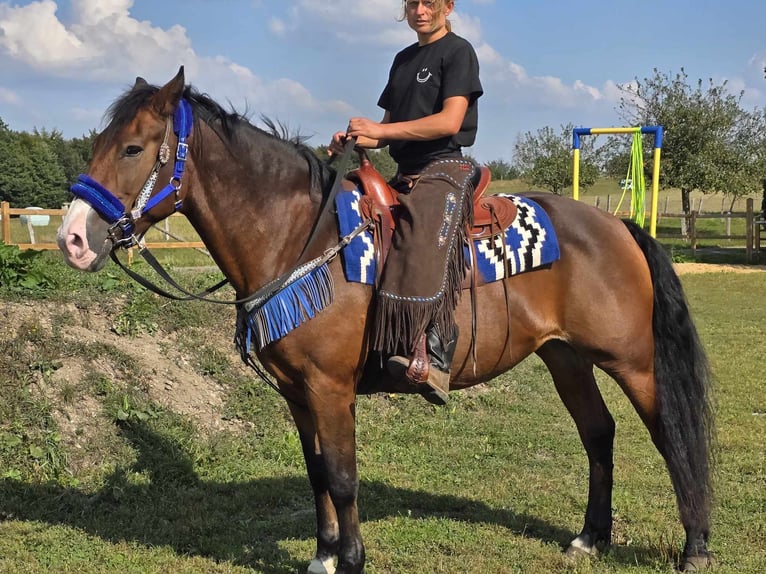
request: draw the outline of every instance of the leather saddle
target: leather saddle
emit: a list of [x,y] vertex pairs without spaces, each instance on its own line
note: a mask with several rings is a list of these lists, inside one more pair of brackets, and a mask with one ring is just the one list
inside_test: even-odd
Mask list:
[[[360,166],[346,175],[346,180],[362,192],[361,209],[363,218],[374,220],[380,232],[376,238],[382,260],[386,257],[391,244],[391,238],[396,225],[396,212],[399,205],[398,192],[390,186],[375,168],[363,148],[355,148],[359,156]],[[476,240],[497,236],[512,224],[517,214],[517,207],[506,199],[485,194],[491,181],[491,174],[488,168],[481,166],[473,183],[474,188],[473,199],[473,220],[469,235]]]

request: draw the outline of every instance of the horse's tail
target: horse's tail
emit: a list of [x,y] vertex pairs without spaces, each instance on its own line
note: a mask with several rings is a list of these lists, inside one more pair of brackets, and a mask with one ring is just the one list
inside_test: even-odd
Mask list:
[[658,445],[666,461],[676,494],[683,523],[698,525],[703,533],[708,532],[711,496],[710,458],[714,426],[711,401],[711,377],[707,358],[691,318],[681,283],[668,256],[659,244],[637,225],[629,221],[624,222],[643,252],[650,268],[654,291],[653,330],[654,340],[654,372],[658,412]]

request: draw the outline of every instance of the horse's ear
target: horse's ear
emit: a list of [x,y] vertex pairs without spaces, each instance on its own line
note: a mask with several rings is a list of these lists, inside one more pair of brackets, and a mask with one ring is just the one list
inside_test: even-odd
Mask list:
[[152,104],[157,113],[164,117],[170,116],[176,108],[183,94],[185,84],[184,67],[180,66],[179,70],[175,77],[162,87],[152,98]]
[[136,77],[135,83],[133,87],[133,89],[135,89],[143,87],[148,86],[148,82],[143,78],[139,76],[140,77]]

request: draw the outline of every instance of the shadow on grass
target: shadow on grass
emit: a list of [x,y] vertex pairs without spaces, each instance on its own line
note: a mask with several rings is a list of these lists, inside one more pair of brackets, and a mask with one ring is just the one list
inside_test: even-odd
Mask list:
[[[12,480],[0,480],[0,520],[31,520],[74,527],[109,542],[133,541],[150,546],[169,546],[179,554],[196,555],[258,569],[268,574],[284,574],[303,570],[311,556],[295,561],[280,544],[287,539],[313,540],[315,535],[313,496],[306,478],[288,477],[221,483],[203,481],[194,473],[192,461],[172,442],[140,424],[123,426],[122,431],[140,454],[132,469],[118,469],[109,478],[105,487],[96,493],[54,485],[31,484]],[[379,520],[408,511],[419,517],[439,516],[465,522],[495,524],[506,528],[515,535],[566,545],[577,534],[528,515],[495,509],[473,500],[393,487],[377,481],[363,481],[360,486],[360,500],[365,520]],[[643,565],[655,563],[657,556],[648,549],[631,547],[630,557],[615,551],[613,558],[624,564]],[[148,478],[144,485],[128,480],[128,474],[137,472]]]

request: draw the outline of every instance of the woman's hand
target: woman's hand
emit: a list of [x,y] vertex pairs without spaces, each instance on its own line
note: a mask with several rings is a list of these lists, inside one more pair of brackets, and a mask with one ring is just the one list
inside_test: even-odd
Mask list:
[[346,132],[339,131],[333,134],[332,139],[328,147],[328,154],[331,158],[336,155],[340,155],[343,153],[344,149],[348,136]]
[[370,140],[377,141],[384,139],[384,129],[383,124],[363,117],[356,117],[350,119],[347,132],[347,135]]

